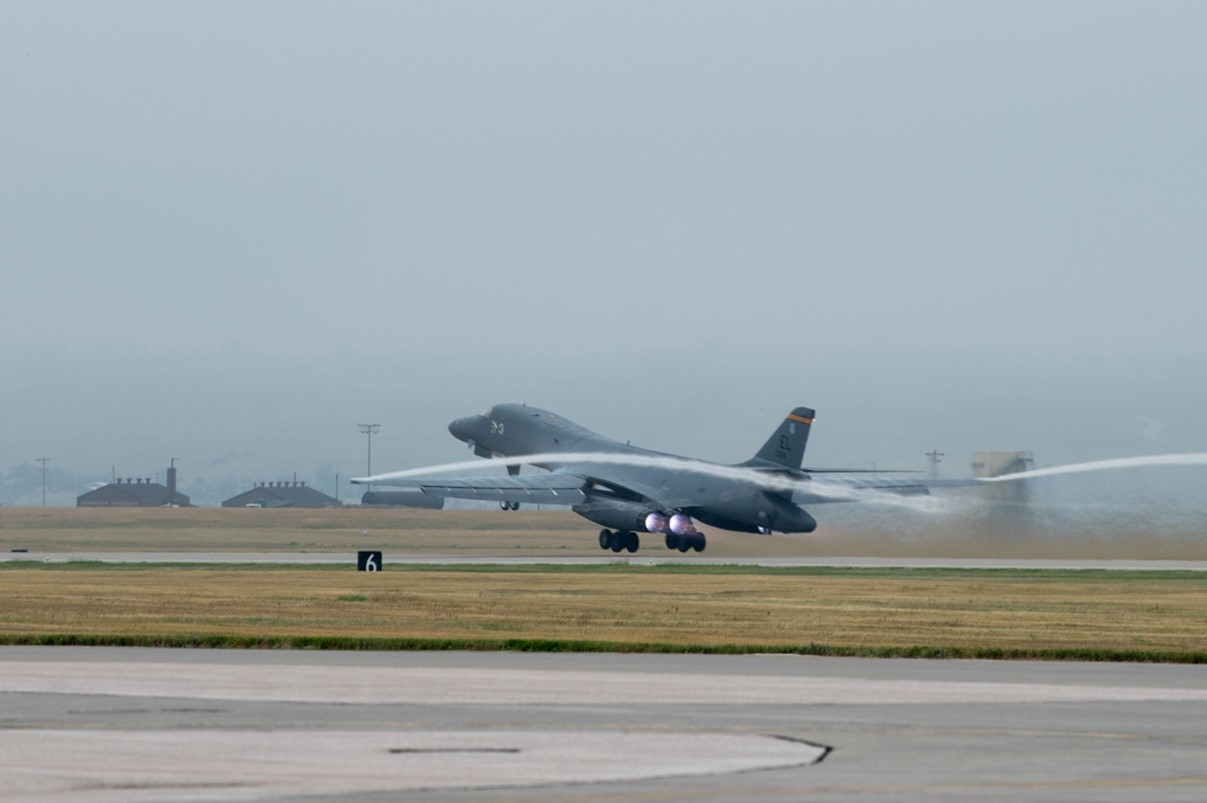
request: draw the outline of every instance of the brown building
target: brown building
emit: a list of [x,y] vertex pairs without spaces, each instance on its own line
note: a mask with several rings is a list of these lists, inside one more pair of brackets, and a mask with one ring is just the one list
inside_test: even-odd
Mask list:
[[120,479],[77,497],[77,507],[158,507],[169,506],[186,507],[191,506],[189,497],[176,491],[176,469],[172,467],[167,470],[167,485],[152,482],[150,478],[132,478]]
[[245,507],[282,508],[286,507],[315,508],[342,507],[342,503],[334,498],[307,486],[304,481],[289,482],[260,482],[252,489],[222,502],[222,507]]

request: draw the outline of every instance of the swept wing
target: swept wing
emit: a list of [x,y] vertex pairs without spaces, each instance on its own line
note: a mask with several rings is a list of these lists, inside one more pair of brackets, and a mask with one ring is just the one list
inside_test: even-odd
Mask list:
[[546,504],[573,505],[584,501],[584,479],[570,474],[533,474],[512,476],[417,476],[396,480],[375,480],[372,484],[412,488],[416,488],[428,495],[450,498],[530,504]]

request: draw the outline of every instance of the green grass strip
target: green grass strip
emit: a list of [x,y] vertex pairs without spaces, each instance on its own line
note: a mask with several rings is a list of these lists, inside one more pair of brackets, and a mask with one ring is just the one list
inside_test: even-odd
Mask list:
[[1207,664],[1207,650],[1185,652],[1075,648],[1012,649],[931,646],[847,647],[819,644],[765,646],[755,645],[715,645],[617,642],[550,639],[498,639],[365,638],[330,636],[155,635],[88,634],[0,634],[0,645],[47,646],[107,646],[228,649],[264,649],[374,651],[499,651],[558,653],[626,653],[731,655],[780,654],[844,657],[939,659],[1025,660]]

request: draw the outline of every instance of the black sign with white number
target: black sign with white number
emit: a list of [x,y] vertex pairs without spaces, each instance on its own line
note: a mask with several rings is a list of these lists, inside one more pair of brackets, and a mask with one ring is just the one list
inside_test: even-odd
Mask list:
[[357,571],[377,572],[381,570],[382,566],[382,551],[358,551],[357,562]]

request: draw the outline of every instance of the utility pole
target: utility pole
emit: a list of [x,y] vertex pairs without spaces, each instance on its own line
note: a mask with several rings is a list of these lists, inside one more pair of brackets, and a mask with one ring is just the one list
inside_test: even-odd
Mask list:
[[939,472],[939,466],[941,459],[945,454],[935,449],[925,455],[930,459],[930,473],[932,478],[937,479]]
[[42,507],[46,509],[47,464],[51,459],[46,457],[36,458],[42,465],[41,469],[42,477]]
[[381,424],[358,424],[360,431],[367,436],[367,467],[366,476],[372,476],[371,465],[371,443],[372,435],[379,431]]

